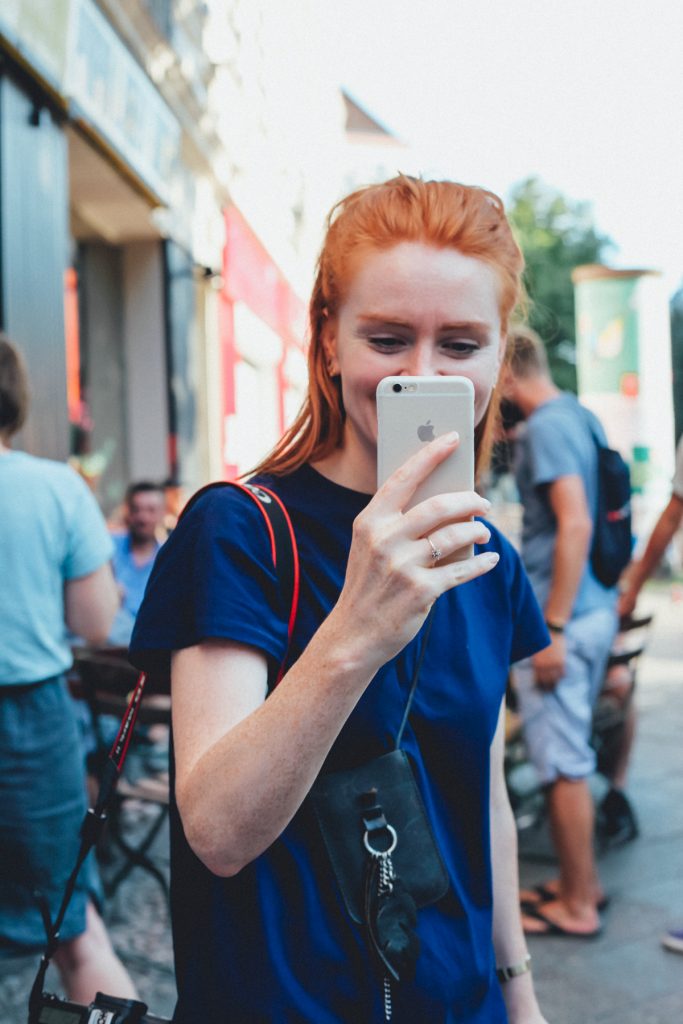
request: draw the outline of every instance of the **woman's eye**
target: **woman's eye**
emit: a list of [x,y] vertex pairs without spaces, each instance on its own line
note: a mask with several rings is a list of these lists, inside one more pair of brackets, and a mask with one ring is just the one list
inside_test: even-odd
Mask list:
[[478,350],[479,346],[477,343],[467,339],[448,339],[442,343],[446,351],[451,354],[459,356],[464,355],[468,355]]
[[368,339],[373,346],[381,349],[398,347],[403,345],[404,343],[403,339],[388,335],[373,335]]

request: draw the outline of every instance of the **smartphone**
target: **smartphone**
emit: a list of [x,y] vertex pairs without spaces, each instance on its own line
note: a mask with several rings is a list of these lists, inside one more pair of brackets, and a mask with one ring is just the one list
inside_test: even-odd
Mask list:
[[[390,475],[425,444],[437,437],[454,430],[458,432],[460,439],[458,446],[419,486],[407,509],[436,494],[474,489],[474,387],[468,378],[456,376],[417,377],[393,376],[382,379],[377,386],[378,452],[378,486],[382,485]],[[463,553],[460,557],[470,557],[472,550]]]

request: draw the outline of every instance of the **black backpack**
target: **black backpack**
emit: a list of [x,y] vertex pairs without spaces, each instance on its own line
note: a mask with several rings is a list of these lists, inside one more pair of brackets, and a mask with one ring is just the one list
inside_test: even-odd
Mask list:
[[598,479],[597,494],[597,510],[590,556],[593,573],[599,582],[608,589],[615,586],[631,558],[632,546],[631,501],[631,488],[629,467],[619,452],[606,446],[598,436],[591,416],[586,415],[586,421],[596,446]]

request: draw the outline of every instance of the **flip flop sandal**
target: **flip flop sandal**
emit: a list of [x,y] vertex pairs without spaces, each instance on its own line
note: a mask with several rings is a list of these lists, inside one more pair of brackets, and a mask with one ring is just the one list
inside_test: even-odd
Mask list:
[[[534,892],[539,899],[528,900],[520,899],[520,906],[525,913],[530,909],[533,909],[546,902],[555,901],[558,897],[557,893],[546,887],[543,883],[539,883],[530,887],[530,891]],[[606,895],[601,898],[596,905],[596,911],[601,912],[607,909],[610,903],[610,897]]]
[[538,909],[534,909],[525,911],[526,915],[543,923],[545,927],[543,931],[539,932],[533,931],[527,931],[526,935],[550,936],[582,940],[589,940],[598,938],[602,932],[602,925],[590,932],[579,932],[565,928],[547,917]]

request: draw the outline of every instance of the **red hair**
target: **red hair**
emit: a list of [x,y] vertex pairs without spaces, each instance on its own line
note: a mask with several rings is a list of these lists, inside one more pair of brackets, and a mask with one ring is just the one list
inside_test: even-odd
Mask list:
[[[506,218],[502,201],[488,190],[447,181],[427,181],[402,175],[383,183],[364,187],[348,195],[333,207],[327,219],[327,230],[320,256],[309,308],[308,394],[296,419],[269,455],[253,471],[285,476],[305,463],[325,457],[342,443],[344,412],[339,381],[330,375],[322,338],[326,320],[337,317],[359,262],[369,252],[377,252],[406,241],[425,243],[441,248],[451,248],[492,265],[498,278],[501,325],[504,336],[512,313],[522,297],[523,258]],[[477,468],[479,472],[488,461],[498,409],[496,391],[475,434]]]

